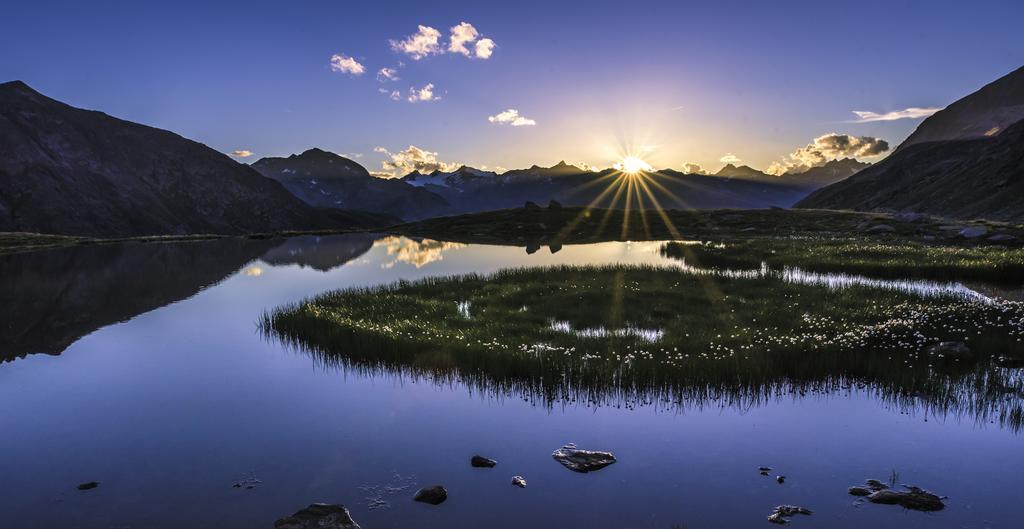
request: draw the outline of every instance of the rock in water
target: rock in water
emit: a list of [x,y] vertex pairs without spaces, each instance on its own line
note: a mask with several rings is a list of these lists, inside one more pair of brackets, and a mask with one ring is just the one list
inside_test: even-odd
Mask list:
[[513,476],[512,480],[512,484],[520,488],[525,488],[526,486],[526,479],[521,476],[515,475],[517,476]]
[[474,455],[471,459],[471,466],[477,468],[491,468],[496,467],[497,461],[478,455]]
[[82,483],[77,486],[77,489],[82,491],[87,490],[95,489],[99,486],[99,482],[93,481]]
[[574,471],[584,473],[599,470],[616,462],[614,455],[609,452],[595,451],[578,449],[575,444],[569,443],[552,453],[553,458],[567,468]]
[[940,497],[932,493],[913,486],[907,486],[908,491],[897,491],[889,489],[884,489],[876,491],[867,497],[868,501],[879,504],[899,505],[908,509],[920,511],[938,511],[944,509],[945,506]]
[[889,225],[883,224],[880,224],[869,227],[866,232],[871,234],[886,233],[895,233],[896,229]]
[[869,479],[863,487],[857,486],[847,489],[850,495],[866,497],[869,502],[881,504],[899,505],[911,510],[926,511],[935,511],[942,510],[945,506],[940,497],[932,493],[915,486],[904,485],[906,491],[891,490],[888,486],[877,480]]
[[444,487],[440,485],[435,485],[433,486],[421,488],[414,497],[414,501],[426,503],[433,505],[438,505],[442,503],[447,499],[448,493]]
[[789,522],[788,518],[798,514],[805,515],[809,515],[813,512],[803,507],[791,505],[778,505],[768,517],[768,521],[779,524],[785,524]]
[[274,525],[275,529],[360,529],[359,525],[353,520],[347,508],[342,505],[334,504],[314,503],[290,516],[276,521]]

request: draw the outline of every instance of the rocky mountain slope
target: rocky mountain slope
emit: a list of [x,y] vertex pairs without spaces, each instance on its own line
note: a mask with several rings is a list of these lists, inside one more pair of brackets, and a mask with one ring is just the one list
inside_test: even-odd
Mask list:
[[1014,221],[1024,221],[1024,119],[994,137],[921,143],[901,149],[884,160],[848,179],[816,191],[796,205],[802,208],[909,211],[943,216]]
[[20,81],[0,84],[0,231],[20,231],[112,237],[145,235],[211,233],[227,234],[338,227],[362,224],[366,216],[321,212],[297,199],[280,184],[214,150],[170,132],[114,118],[103,113],[75,108],[40,94]]
[[925,142],[979,138],[1000,134],[1010,126],[1024,118],[1024,67],[1021,67],[971,94],[955,102],[922,122],[916,130],[897,148],[896,152],[907,147]]

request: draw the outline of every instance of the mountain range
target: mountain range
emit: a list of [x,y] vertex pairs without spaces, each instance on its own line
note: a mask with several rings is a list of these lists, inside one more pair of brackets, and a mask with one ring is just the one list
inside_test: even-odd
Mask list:
[[0,83],[0,231],[20,231],[110,237],[203,233],[236,234],[296,229],[335,228],[372,223],[375,217],[314,208],[301,201],[276,182],[214,150],[170,132],[114,118],[103,113],[75,108],[40,94],[20,81]]
[[1024,221],[1024,68],[1020,68],[954,103],[926,119],[889,157],[849,178],[818,190],[799,202],[796,207],[809,208],[908,211],[944,216],[1015,221]]

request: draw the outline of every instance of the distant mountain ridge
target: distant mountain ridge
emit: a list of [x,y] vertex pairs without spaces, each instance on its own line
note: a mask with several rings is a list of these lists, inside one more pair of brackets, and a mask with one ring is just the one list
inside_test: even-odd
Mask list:
[[402,220],[412,220],[453,213],[451,206],[443,197],[399,179],[389,179],[372,176],[363,166],[352,160],[314,147],[298,155],[294,154],[286,158],[263,158],[253,163],[251,167],[264,176],[278,181],[296,196],[311,205],[322,208],[337,208],[386,214]]
[[78,109],[44,96],[20,81],[0,83],[0,231],[20,231],[107,237],[202,233],[235,234],[287,230],[334,228],[361,224],[361,217],[321,211],[304,204],[276,182],[214,150],[170,132],[114,118],[100,112]]
[[[872,210],[903,210],[945,216],[1015,221],[1024,221],[1024,117],[1007,126],[1004,121],[1011,118],[1024,97],[1024,67],[969,95],[926,119],[911,136],[889,157],[847,179],[816,191],[798,203],[796,207],[811,208]],[[997,126],[999,130],[989,134],[981,133]]]

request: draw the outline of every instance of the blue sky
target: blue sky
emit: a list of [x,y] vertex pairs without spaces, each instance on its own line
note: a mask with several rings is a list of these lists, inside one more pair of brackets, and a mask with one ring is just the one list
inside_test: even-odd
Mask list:
[[[354,156],[371,170],[380,171],[389,154],[401,156],[397,165],[430,159],[440,163],[510,168],[567,161],[608,167],[625,154],[638,154],[656,167],[680,168],[688,161],[715,171],[727,154],[758,168],[793,160],[786,155],[829,132],[884,139],[894,147],[920,122],[920,118],[854,123],[856,110],[880,113],[943,106],[1024,64],[1024,2],[597,2],[356,2],[352,1],[234,2],[54,2],[39,0],[4,7],[4,31],[0,32],[0,80],[22,79],[44,93],[68,103],[177,132],[224,152],[247,150],[257,157],[288,155],[314,146]],[[496,43],[488,59],[469,57],[450,50],[452,28],[465,21],[479,34],[466,48],[472,57],[475,43],[486,37]],[[438,30],[438,53],[417,59],[390,44],[416,34],[420,25]],[[537,124],[519,126],[487,120],[510,107]],[[331,71],[332,55],[354,58],[364,73]],[[409,102],[410,91],[430,84],[437,100]],[[377,71],[395,67],[399,81],[379,82]],[[404,150],[414,146],[434,155]]]

